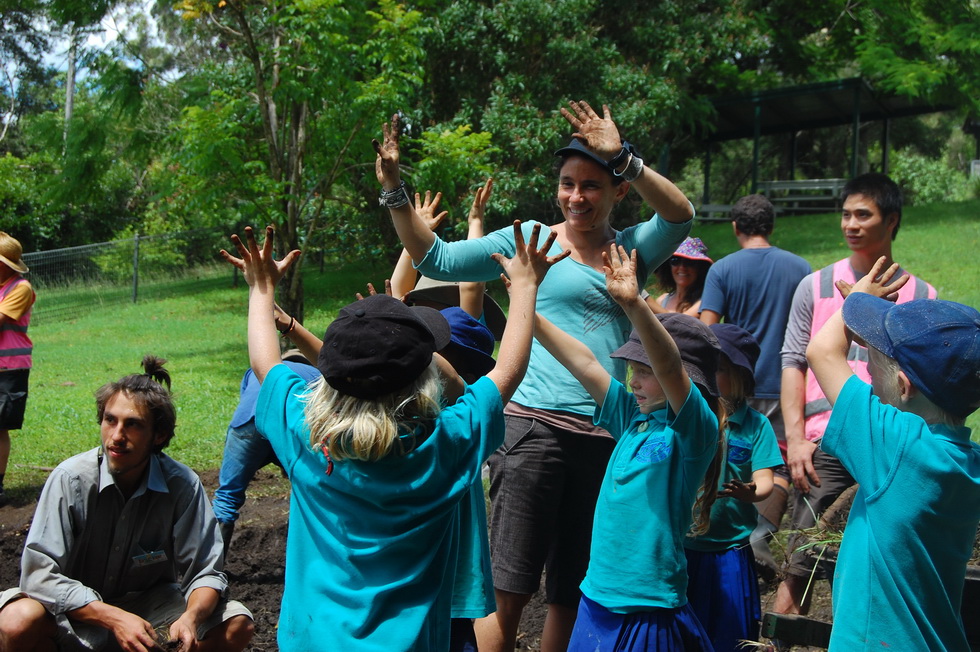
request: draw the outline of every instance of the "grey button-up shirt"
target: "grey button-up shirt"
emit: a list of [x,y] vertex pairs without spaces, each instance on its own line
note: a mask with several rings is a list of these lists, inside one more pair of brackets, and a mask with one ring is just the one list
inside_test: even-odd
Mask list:
[[52,614],[62,614],[98,600],[113,601],[148,589],[161,582],[180,584],[185,596],[198,587],[210,587],[224,595],[228,584],[222,569],[222,546],[213,512],[201,481],[192,470],[161,453],[152,456],[143,481],[129,500],[123,498],[97,448],[75,456],[58,465],[45,484],[26,542],[21,564],[21,591],[42,603]]

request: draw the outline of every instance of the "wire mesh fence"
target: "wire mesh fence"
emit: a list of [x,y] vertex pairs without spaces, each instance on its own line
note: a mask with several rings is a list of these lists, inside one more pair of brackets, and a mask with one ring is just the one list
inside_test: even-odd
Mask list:
[[38,295],[32,316],[32,324],[72,319],[91,311],[119,304],[179,295],[234,282],[236,271],[218,258],[217,251],[228,246],[227,229],[200,229],[165,235],[138,236],[128,239],[26,254],[22,257],[30,270],[27,276]]

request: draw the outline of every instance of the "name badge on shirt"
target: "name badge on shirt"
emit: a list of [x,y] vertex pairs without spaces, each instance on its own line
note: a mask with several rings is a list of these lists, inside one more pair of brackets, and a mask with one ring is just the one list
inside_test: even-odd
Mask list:
[[165,552],[161,550],[135,556],[132,558],[137,567],[143,567],[168,560]]

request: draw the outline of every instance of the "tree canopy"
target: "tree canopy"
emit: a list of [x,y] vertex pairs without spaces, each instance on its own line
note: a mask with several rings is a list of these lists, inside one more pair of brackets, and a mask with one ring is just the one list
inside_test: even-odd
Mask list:
[[[158,0],[153,6],[132,1],[0,0],[0,51],[7,82],[0,87],[0,109],[5,111],[0,142],[0,227],[19,237],[27,250],[67,246],[131,234],[168,232],[205,226],[277,225],[281,247],[320,250],[339,260],[395,254],[398,240],[378,204],[371,143],[384,119],[399,110],[406,125],[405,175],[413,189],[442,191],[455,218],[463,218],[473,190],[491,174],[496,180],[489,225],[500,226],[516,218],[555,218],[550,155],[570,134],[557,109],[572,98],[610,106],[623,134],[663,171],[678,173],[702,154],[698,137],[712,122],[710,96],[860,75],[882,90],[957,105],[961,118],[980,109],[980,74],[974,64],[980,46],[980,8],[973,2],[854,0],[668,0],[661,2],[578,0],[419,0],[410,4],[386,0]],[[107,16],[123,17],[130,30],[102,48],[83,44],[78,55],[79,77],[70,125],[65,125],[66,74],[43,59],[70,30],[98,30]],[[285,281],[287,308],[303,317],[302,289],[299,269]],[[634,203],[622,206],[614,218],[624,224],[637,220],[645,209]]]

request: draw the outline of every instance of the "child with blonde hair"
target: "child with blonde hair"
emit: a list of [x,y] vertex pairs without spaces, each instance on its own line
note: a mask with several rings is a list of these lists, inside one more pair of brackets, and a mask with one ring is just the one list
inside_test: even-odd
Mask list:
[[642,650],[711,651],[711,644],[686,598],[687,577],[683,541],[689,531],[704,532],[715,497],[724,445],[720,445],[725,419],[715,379],[719,353],[718,339],[698,319],[678,313],[655,315],[639,294],[636,273],[636,255],[612,244],[603,259],[608,294],[625,312],[635,328],[628,341],[611,355],[629,361],[631,392],[603,368],[590,349],[540,316],[535,317],[535,336],[555,358],[577,378],[598,404],[593,420],[617,439],[597,501],[589,567],[581,585],[582,597],[568,650]]
[[[973,442],[964,420],[980,406],[980,312],[969,306],[936,299],[918,299],[899,304],[888,301],[909,281],[908,274],[891,283],[898,270],[897,263],[886,269],[884,256],[852,287],[842,280],[835,285],[847,299],[810,341],[806,358],[833,409],[820,447],[838,458],[859,484],[848,519],[835,570],[830,650],[970,650],[960,612],[967,562],[971,558],[980,512],[980,446]],[[847,361],[852,338],[868,348],[871,385],[856,376]]]
[[761,610],[754,556],[749,539],[757,523],[757,512],[754,503],[766,500],[773,488],[773,468],[782,463],[774,431],[766,417],[748,405],[747,399],[753,395],[755,366],[760,354],[760,346],[751,333],[734,324],[720,323],[709,326],[720,342],[722,352],[716,377],[720,393],[728,412],[726,433],[727,455],[719,486],[718,500],[713,504],[708,532],[685,540],[688,574],[687,596],[692,607],[706,630],[716,652],[734,652],[742,648],[741,641],[758,639]]
[[450,342],[447,319],[431,308],[409,306],[387,295],[375,295],[346,306],[326,330],[316,365],[324,377],[307,390],[306,382],[280,362],[273,312],[275,286],[299,252],[293,251],[277,262],[273,256],[271,226],[260,249],[250,228],[246,229],[246,243],[232,236],[240,258],[221,252],[227,260],[242,270],[249,287],[249,350],[253,371],[262,384],[256,410],[257,425],[268,438],[292,483],[284,594],[280,613],[278,641],[281,650],[337,649],[382,651],[447,649],[449,644],[450,604],[458,538],[457,505],[479,475],[479,465],[503,439],[503,407],[522,378],[527,364],[537,287],[551,265],[563,256],[547,257],[552,238],[539,250],[537,228],[526,246],[517,221],[514,232],[519,244],[514,257],[492,256],[511,280],[511,313],[494,370],[467,387],[456,403],[444,408],[437,351]]

